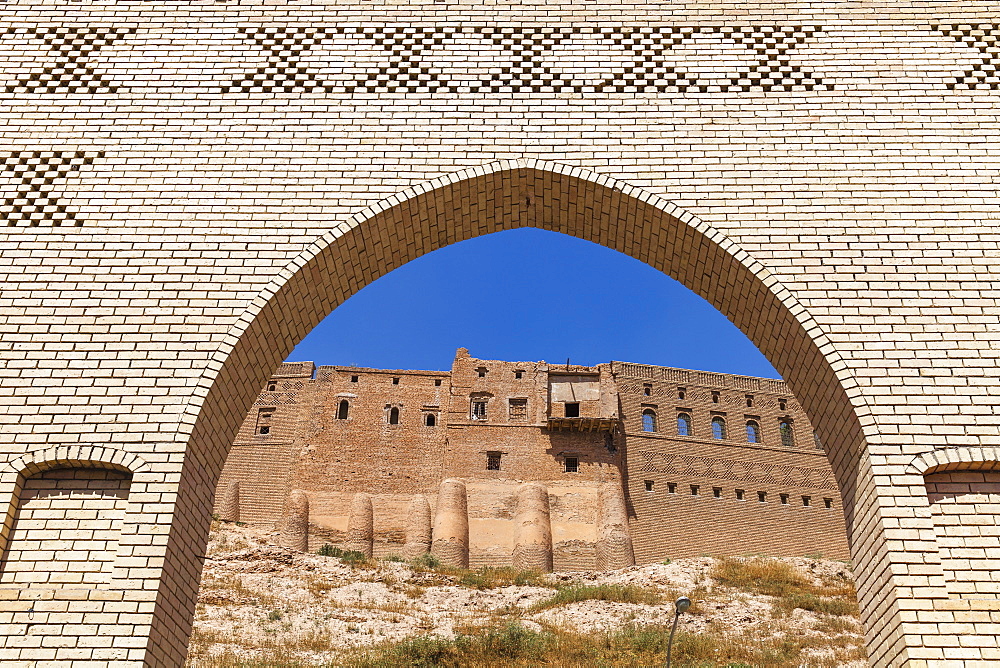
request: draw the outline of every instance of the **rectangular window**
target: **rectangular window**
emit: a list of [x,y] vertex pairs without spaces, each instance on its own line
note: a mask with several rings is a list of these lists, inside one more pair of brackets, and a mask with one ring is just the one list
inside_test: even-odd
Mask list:
[[398,385],[400,379],[397,377],[393,377],[392,380],[392,384],[394,385]]
[[493,471],[497,471],[501,470],[501,459],[502,453],[493,451],[487,453],[487,470]]
[[767,493],[763,491],[758,491],[758,498],[759,502],[764,503],[766,503],[767,495]]
[[568,402],[564,404],[564,416],[567,418],[576,418],[580,417],[580,404],[576,402]]
[[670,482],[668,484],[668,493],[672,494],[676,493],[676,483]]
[[690,485],[690,489],[691,495],[697,496],[699,493],[699,485]]
[[805,508],[806,507],[810,506],[811,502],[811,497],[809,496],[802,496],[802,504]]
[[787,505],[789,501],[789,495],[784,493],[779,495],[780,497],[780,501],[782,505]]
[[518,379],[522,379],[523,375],[523,370],[517,370],[513,373],[515,373],[515,378]]
[[745,490],[741,489],[736,489],[735,491],[736,499],[739,500],[744,500],[745,492]]
[[570,472],[575,473],[579,472],[579,461],[577,457],[565,457],[565,472]]
[[654,481],[648,480],[644,480],[645,490],[648,492],[652,492],[654,488]]
[[357,375],[352,375],[351,378],[351,382],[353,383],[357,383],[359,379],[359,376]]
[[256,430],[256,434],[261,435],[269,435],[271,430],[274,412],[274,408],[263,408],[258,411]]
[[832,508],[833,504],[833,500],[830,498],[824,498],[824,502],[825,508]]
[[440,379],[435,379],[434,382],[434,386],[438,387],[442,385],[442,380]]
[[470,415],[473,420],[487,420],[487,402],[476,400],[471,402],[471,410]]
[[513,398],[509,400],[509,418],[511,422],[527,422],[527,398]]
[[716,498],[721,498],[722,494],[722,488],[720,487],[713,487],[713,497]]

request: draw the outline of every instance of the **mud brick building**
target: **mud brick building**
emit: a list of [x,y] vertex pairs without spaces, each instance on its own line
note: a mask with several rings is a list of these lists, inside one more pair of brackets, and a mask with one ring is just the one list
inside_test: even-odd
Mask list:
[[302,490],[309,499],[309,545],[313,549],[326,542],[346,548],[352,501],[358,493],[372,498],[375,555],[402,554],[411,500],[422,495],[434,508],[442,480],[461,479],[467,487],[470,565],[508,565],[513,555],[518,486],[526,481],[543,484],[549,496],[554,567],[558,570],[595,569],[599,488],[609,483],[622,488],[636,563],[650,563],[669,557],[755,553],[778,555],[822,554],[843,559],[848,554],[840,495],[827,459],[803,411],[783,381],[616,362],[589,367],[476,359],[460,348],[450,372],[391,370],[285,363],[271,376],[246,418],[227,460],[216,495],[216,512],[227,518],[280,528],[291,490]]

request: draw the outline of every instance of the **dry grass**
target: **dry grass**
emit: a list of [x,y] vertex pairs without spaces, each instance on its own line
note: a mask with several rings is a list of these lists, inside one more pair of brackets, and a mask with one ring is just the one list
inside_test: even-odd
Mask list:
[[830,615],[858,615],[858,608],[854,586],[848,581],[830,580],[815,584],[789,564],[778,560],[761,557],[747,558],[734,558],[728,557],[719,559],[711,571],[711,576],[718,583],[745,591],[775,597],[775,613],[786,613],[797,608]]
[[656,605],[663,602],[663,596],[655,591],[632,585],[603,584],[599,585],[572,585],[562,588],[553,596],[532,606],[529,611],[534,612],[572,603],[589,600],[605,601],[645,605]]
[[448,576],[454,584],[480,590],[511,586],[529,586],[553,588],[559,588],[558,584],[544,573],[534,570],[522,570],[510,567],[481,567],[474,570],[441,564],[435,560],[426,558],[411,561],[410,565],[415,573],[430,573]]
[[[337,664],[350,668],[440,667],[445,668],[525,668],[530,666],[577,667],[640,667],[662,665],[666,656],[669,627],[627,627],[609,634],[580,634],[557,629],[529,630],[513,621],[501,626],[489,628],[451,640],[424,636],[397,643],[388,643],[344,655]],[[676,667],[712,666],[786,668],[832,668],[845,662],[864,658],[864,654],[856,639],[846,637],[842,639],[806,636],[776,638],[767,634],[758,637],[730,636],[723,631],[700,634],[678,632],[673,649],[673,660]],[[821,655],[810,652],[818,649],[824,650]]]

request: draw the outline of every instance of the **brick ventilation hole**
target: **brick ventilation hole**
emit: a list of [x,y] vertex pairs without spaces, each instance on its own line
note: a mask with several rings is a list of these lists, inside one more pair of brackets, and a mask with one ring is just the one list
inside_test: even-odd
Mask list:
[[[10,179],[10,184],[3,189],[7,191],[0,207],[0,216],[10,226],[41,226],[82,225],[61,201],[60,196],[52,194],[52,187],[55,182],[64,180],[84,166],[92,164],[94,159],[104,157],[104,152],[18,151],[9,154],[3,160],[2,176]],[[13,196],[8,196],[12,185],[17,191]]]
[[136,28],[91,26],[79,28],[59,27],[9,28],[2,35],[7,39],[27,38],[43,40],[54,57],[51,63],[44,66],[41,71],[35,71],[4,87],[4,93],[17,95],[60,94],[115,94],[119,88],[102,75],[98,74],[88,60],[93,53],[135,32]]
[[[565,26],[559,27],[411,26],[352,27],[340,26],[333,28],[240,28],[244,38],[268,52],[268,63],[249,76],[232,82],[227,92],[262,93],[306,91],[332,93],[438,93],[449,94],[499,92],[528,93],[666,93],[707,92],[717,87],[726,92],[816,90],[833,90],[833,86],[790,62],[790,51],[821,31],[817,26],[704,26],[700,27],[666,26],[621,27]],[[313,45],[337,35],[353,34],[373,42],[387,53],[385,64],[365,72],[346,85],[326,84],[297,61]],[[666,63],[669,49],[701,36],[719,36],[745,47],[757,56],[757,63],[736,73],[720,85],[708,85],[696,75]],[[580,35],[627,49],[632,61],[605,82],[583,84],[570,73],[555,72],[541,63],[540,56]],[[429,49],[468,34],[487,38],[506,56],[507,62],[489,78],[459,83],[424,57]]]
[[996,90],[1000,89],[1000,44],[1000,23],[983,23],[974,25],[942,24],[931,26],[937,31],[970,48],[978,50],[982,55],[982,62],[974,65],[955,80],[947,84],[948,88],[953,90],[959,86],[971,89],[987,89]]

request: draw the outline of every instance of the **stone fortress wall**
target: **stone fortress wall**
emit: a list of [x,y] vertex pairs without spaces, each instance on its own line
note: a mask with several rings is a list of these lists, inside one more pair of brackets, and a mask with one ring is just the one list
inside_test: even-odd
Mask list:
[[[308,550],[327,543],[346,548],[358,545],[377,556],[402,555],[422,526],[410,526],[415,503],[429,507],[427,523],[438,514],[442,483],[464,488],[468,542],[467,562],[472,566],[516,564],[524,512],[542,513],[551,552],[548,563],[557,570],[582,570],[705,554],[848,555],[840,496],[828,462],[805,415],[782,381],[617,362],[592,367],[476,359],[460,348],[450,372],[376,369],[285,363],[272,376],[250,410],[229,455],[216,492],[216,511],[222,518],[270,526],[284,533],[292,491],[308,499]],[[609,562],[601,558],[603,532],[616,523],[612,507],[622,508],[618,519],[633,547]],[[363,537],[356,531],[371,524],[371,534]]]

